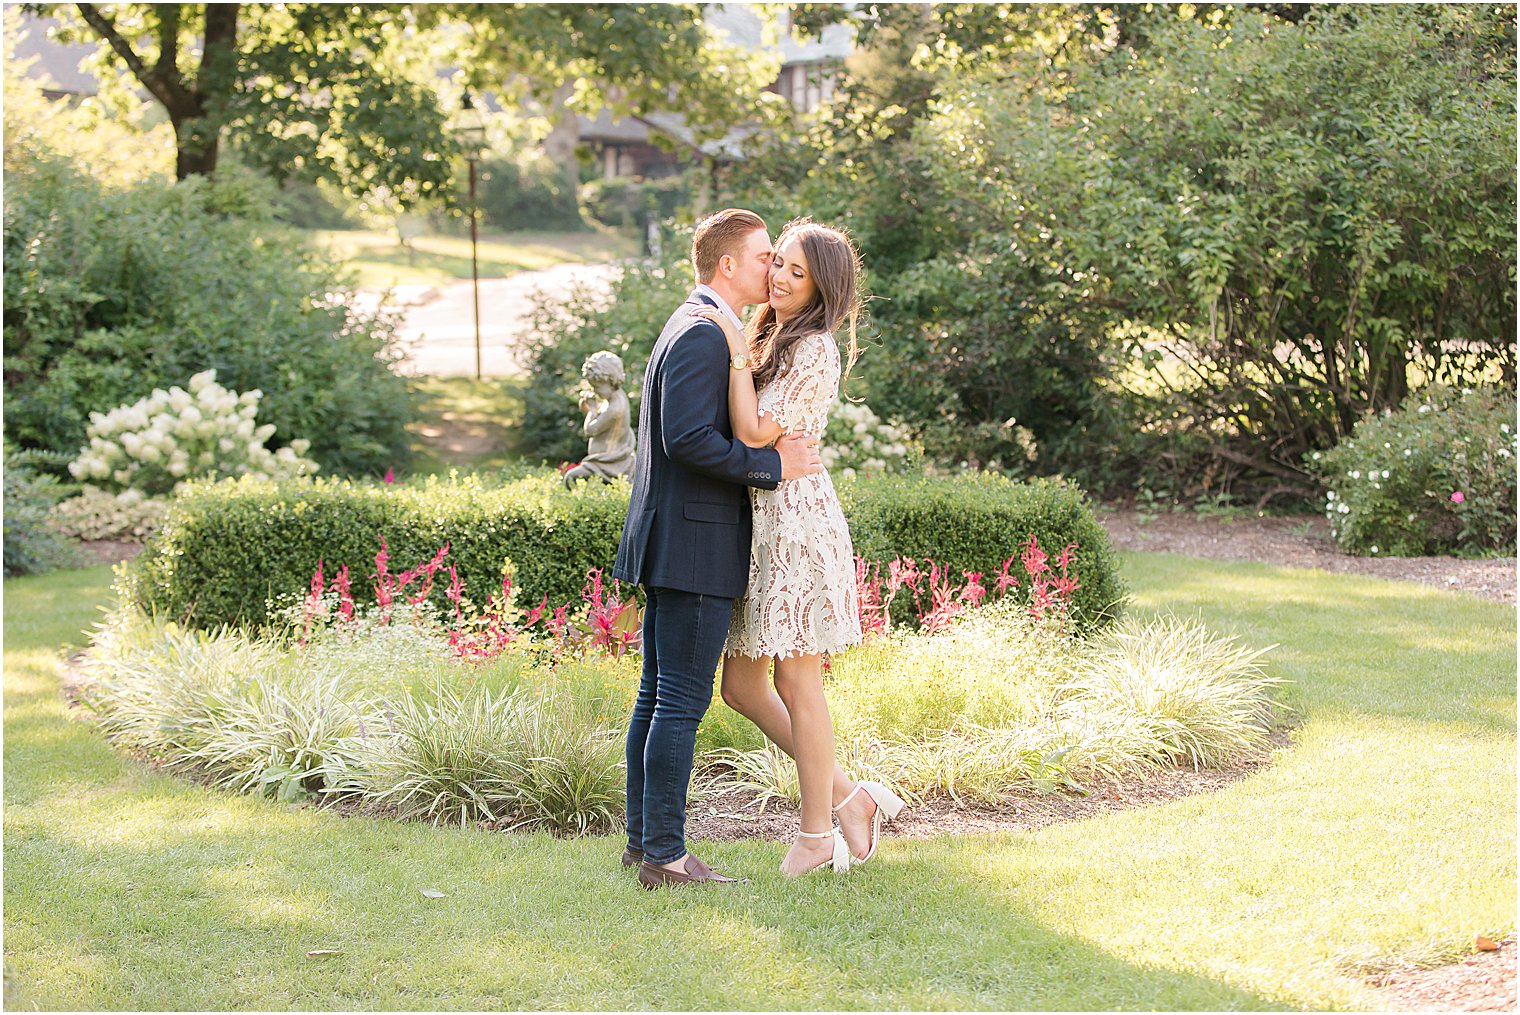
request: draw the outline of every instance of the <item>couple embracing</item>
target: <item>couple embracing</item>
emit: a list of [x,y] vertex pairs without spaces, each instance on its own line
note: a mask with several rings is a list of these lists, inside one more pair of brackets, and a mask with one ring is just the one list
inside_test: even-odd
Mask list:
[[[805,219],[789,223],[773,247],[765,222],[753,212],[727,208],[698,224],[691,251],[699,285],[669,319],[651,354],[644,380],[632,494],[613,574],[644,586],[643,669],[627,741],[628,847],[622,857],[646,888],[700,882],[735,884],[687,852],[683,831],[697,728],[711,701],[713,677],[721,661],[723,699],[796,760],[801,791],[800,829],[780,868],[788,876],[826,868],[841,872],[875,854],[883,821],[897,816],[903,801],[879,783],[854,782],[836,762],[833,729],[822,686],[822,658],[861,641],[851,535],[817,448],[843,377],[859,355],[854,332],[860,307],[858,256],[845,234]],[[833,334],[847,324],[849,340],[845,367]],[[750,304],[759,307],[746,328],[738,313]]]

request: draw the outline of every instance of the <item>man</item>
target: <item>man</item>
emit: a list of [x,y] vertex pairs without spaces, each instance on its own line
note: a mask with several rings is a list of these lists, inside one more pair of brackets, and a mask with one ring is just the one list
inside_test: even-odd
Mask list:
[[683,829],[697,727],[708,707],[735,600],[746,590],[752,529],[747,486],[774,490],[781,482],[821,471],[815,434],[783,437],[774,448],[751,448],[733,438],[728,411],[728,375],[732,365],[725,337],[718,325],[690,315],[695,306],[707,303],[737,321],[736,308],[767,301],[772,248],[764,221],[752,212],[730,208],[704,219],[697,227],[691,250],[699,286],[667,322],[651,354],[644,379],[631,498],[613,575],[644,586],[643,671],[627,739],[628,847],[621,862],[639,866],[639,881],[647,888],[698,882],[735,883],[686,852]]

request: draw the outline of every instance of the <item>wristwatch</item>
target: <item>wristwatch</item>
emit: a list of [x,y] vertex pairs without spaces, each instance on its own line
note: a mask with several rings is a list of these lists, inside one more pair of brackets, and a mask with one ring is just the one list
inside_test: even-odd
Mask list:
[[734,354],[731,358],[731,369],[740,370],[746,369],[749,365],[749,360],[747,355],[743,352]]

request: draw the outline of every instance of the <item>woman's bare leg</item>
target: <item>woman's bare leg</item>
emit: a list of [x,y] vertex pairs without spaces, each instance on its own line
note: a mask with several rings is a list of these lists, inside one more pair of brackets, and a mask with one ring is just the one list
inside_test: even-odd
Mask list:
[[[776,690],[791,719],[791,731],[801,793],[800,831],[814,833],[832,830],[832,780],[837,767],[832,723],[822,686],[821,657],[816,654],[790,657],[776,662],[774,676]],[[816,865],[833,851],[829,839],[798,837],[781,865],[784,873],[797,874]]]
[[[776,692],[769,678],[771,658],[755,659],[743,656],[727,656],[723,662],[721,689],[723,700],[735,711],[755,724],[768,739],[787,754],[795,759],[792,735],[792,719],[783,700]],[[831,802],[838,805],[854,788],[855,784],[836,761],[833,774]]]
[[[784,701],[776,692],[769,678],[772,659],[728,655],[723,662],[721,692],[725,703],[755,724],[771,742],[795,759],[792,718]],[[864,793],[859,793],[838,815],[840,828],[856,857],[864,856],[869,848],[872,820],[877,805]],[[854,790],[855,784],[835,760],[831,788],[831,803],[836,806]]]

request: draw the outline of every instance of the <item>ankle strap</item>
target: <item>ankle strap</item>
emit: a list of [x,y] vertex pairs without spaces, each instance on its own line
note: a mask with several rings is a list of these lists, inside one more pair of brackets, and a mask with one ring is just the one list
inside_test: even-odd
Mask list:
[[812,833],[799,830],[796,834],[800,837],[815,838],[831,838],[835,833],[832,829],[826,832]]
[[857,783],[852,791],[838,804],[833,806],[832,811],[838,812],[852,801],[855,796],[861,792],[862,784]]

